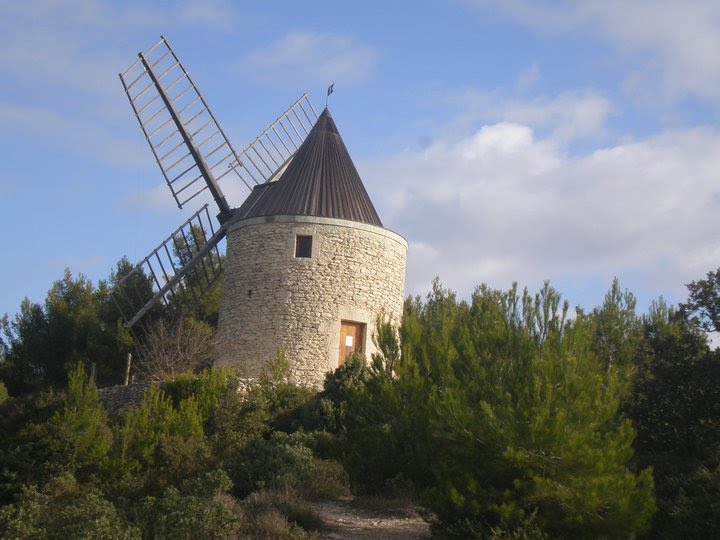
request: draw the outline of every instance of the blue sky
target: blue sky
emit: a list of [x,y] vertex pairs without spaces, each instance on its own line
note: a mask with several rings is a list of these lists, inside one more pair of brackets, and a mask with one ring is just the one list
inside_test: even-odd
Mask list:
[[[674,304],[686,297],[684,284],[720,266],[720,4],[715,0],[552,1],[512,0],[313,2],[248,1],[108,2],[85,0],[19,2],[0,0],[0,212],[4,244],[0,276],[0,313],[15,314],[23,297],[39,303],[66,267],[95,281],[106,277],[122,255],[138,262],[194,210],[176,208],[129,106],[117,74],[164,34],[180,57],[235,146],[240,151],[305,90],[320,111],[328,83],[336,83],[329,108],[385,225],[409,241],[407,293],[425,295],[434,276],[465,297],[480,283],[507,289],[514,280],[535,290],[547,279],[574,305],[590,308],[600,303],[614,276],[638,297],[641,310],[661,295]],[[222,185],[232,205],[240,205],[244,193],[240,186]]]

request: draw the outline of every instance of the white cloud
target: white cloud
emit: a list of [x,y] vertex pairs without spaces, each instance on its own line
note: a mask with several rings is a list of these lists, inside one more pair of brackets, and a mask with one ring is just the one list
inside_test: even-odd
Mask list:
[[[93,100],[105,100],[115,104],[118,84],[117,72],[133,61],[136,48],[126,50],[128,46],[140,48],[152,45],[159,29],[177,26],[185,27],[191,25],[200,31],[231,28],[237,17],[232,7],[221,0],[210,2],[189,1],[169,9],[163,9],[144,3],[110,3],[97,0],[67,0],[60,2],[49,0],[38,0],[28,3],[0,2],[0,67],[5,74],[11,74],[17,83],[30,85],[42,83],[47,93],[71,89],[80,95],[91,96]],[[148,41],[147,34],[151,29],[155,37]]]
[[574,157],[565,156],[551,140],[535,138],[529,126],[507,122],[482,126],[474,135],[454,143],[437,143],[422,152],[407,152],[385,160],[361,164],[362,175],[386,225],[409,240],[408,291],[415,294],[427,291],[431,279],[438,274],[445,285],[466,294],[483,281],[503,289],[513,281],[538,285],[544,280],[578,282],[597,279],[608,285],[614,275],[620,276],[626,286],[649,288],[672,299],[683,297],[683,284],[716,267],[720,256],[720,225],[717,220],[720,202],[720,133],[703,128],[670,132],[639,141],[619,144]]
[[184,3],[179,10],[179,18],[184,22],[188,24],[200,25],[206,28],[213,28],[227,31],[232,29],[237,23],[236,17],[233,6],[222,0],[202,0],[201,2],[195,1],[189,1]]
[[[0,119],[17,133],[26,137],[28,144],[49,143],[73,153],[92,157],[123,166],[147,165],[148,150],[144,147],[116,73],[134,61],[136,49],[149,46],[157,39],[156,29],[172,25],[193,25],[201,28],[216,27],[234,20],[233,10],[220,1],[210,3],[190,2],[164,12],[156,7],[135,3],[116,4],[92,0],[39,0],[27,3],[0,2],[0,80],[1,84]],[[147,38],[148,29],[153,29],[154,38]]]
[[[164,182],[149,188],[141,188],[131,193],[122,200],[120,204],[129,209],[136,210],[156,210],[160,212],[171,212],[177,209],[177,205],[168,186]],[[191,205],[194,211],[196,204],[198,208],[208,201],[199,201]]]
[[261,76],[283,81],[289,81],[295,85],[300,82],[309,82],[327,84],[334,82],[349,84],[357,82],[367,78],[374,68],[378,57],[377,52],[371,47],[358,42],[353,37],[329,33],[315,33],[303,31],[292,31],[266,48],[252,52],[245,59],[248,64],[262,72]]
[[470,91],[450,99],[459,103],[464,108],[460,123],[475,125],[478,121],[487,122],[504,121],[526,125],[531,125],[538,129],[546,131],[557,141],[565,143],[578,139],[602,137],[605,133],[605,125],[608,117],[613,111],[613,106],[606,97],[594,90],[577,90],[564,92],[551,98],[541,96],[528,101],[501,95],[497,92],[486,92]]
[[[78,0],[60,3],[54,2],[6,3],[0,7],[0,26],[4,37],[0,45],[0,68],[14,75],[18,81],[31,82],[41,81],[53,88],[71,88],[86,94],[96,94],[100,91],[108,91],[107,80],[113,77],[121,57],[116,56],[106,47],[100,46],[101,40],[112,34],[111,30],[123,26],[136,18],[131,7],[125,11],[115,10],[109,5],[99,2]],[[153,19],[152,13],[148,13],[148,18]]]
[[554,99],[550,100],[540,98],[530,102],[509,101],[504,104],[504,113],[508,120],[542,126],[551,126],[554,130],[554,136],[563,140],[569,140],[601,134],[607,117],[612,110],[610,103],[607,99],[595,92],[587,91],[580,92],[566,92]]
[[[178,212],[178,207],[170,189],[164,181],[159,170],[155,173],[153,169],[151,177],[158,181],[153,187],[139,187],[124,198],[121,203],[126,209],[155,210],[161,213]],[[239,177],[229,173],[219,181],[221,190],[232,208],[238,208],[248,196],[250,192],[249,188],[243,183]],[[214,216],[219,210],[216,202],[208,188],[204,190],[185,204],[181,212],[185,219],[205,204],[209,205],[209,213]]]
[[671,98],[691,94],[715,100],[720,92],[720,34],[720,4],[715,0],[670,1],[636,0],[629,2],[621,0],[587,0],[567,1],[508,0],[499,3],[488,0],[465,0],[466,4],[495,12],[499,11],[526,25],[544,32],[580,32],[595,36],[614,45],[623,53],[639,61],[635,70],[628,78],[627,86],[642,90],[644,97],[657,97],[661,91]]

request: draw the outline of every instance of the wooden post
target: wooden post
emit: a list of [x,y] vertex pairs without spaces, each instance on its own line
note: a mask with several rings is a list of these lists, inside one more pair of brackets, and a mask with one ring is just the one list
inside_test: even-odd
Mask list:
[[125,378],[124,385],[128,385],[130,381],[130,376],[131,364],[132,354],[128,353],[127,357],[126,368]]

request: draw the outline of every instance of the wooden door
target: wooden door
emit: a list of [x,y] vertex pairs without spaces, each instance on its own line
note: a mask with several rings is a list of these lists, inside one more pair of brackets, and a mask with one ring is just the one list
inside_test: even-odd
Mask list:
[[364,342],[365,324],[348,321],[341,321],[339,352],[339,358],[338,365],[342,365],[345,361],[348,355],[354,352],[364,353]]

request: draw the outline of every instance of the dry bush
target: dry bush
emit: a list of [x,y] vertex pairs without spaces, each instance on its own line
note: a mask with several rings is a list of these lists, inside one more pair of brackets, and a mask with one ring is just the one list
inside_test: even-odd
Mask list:
[[240,533],[240,537],[286,540],[310,540],[319,538],[318,533],[305,530],[302,526],[308,527],[308,523],[312,524],[313,528],[320,527],[321,521],[319,517],[293,497],[273,491],[259,491],[251,494],[241,503],[242,523]]
[[143,343],[143,359],[136,368],[142,380],[163,381],[171,379],[184,372],[191,371],[195,372],[212,365],[213,339],[214,332],[211,326],[206,323],[190,318],[184,318],[172,327],[163,321],[159,321],[150,331]]

